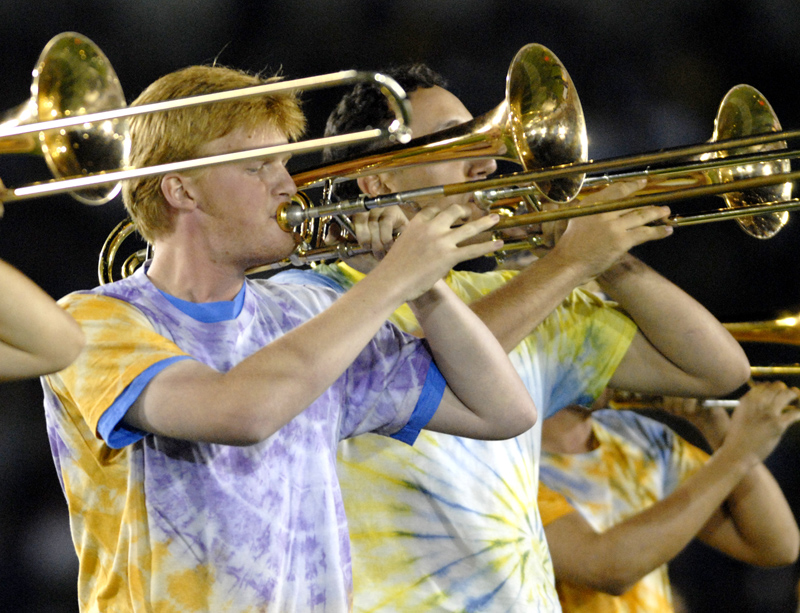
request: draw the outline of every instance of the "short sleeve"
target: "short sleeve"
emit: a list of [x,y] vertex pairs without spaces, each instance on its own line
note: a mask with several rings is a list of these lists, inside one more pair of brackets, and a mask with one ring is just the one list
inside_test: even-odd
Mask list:
[[408,422],[401,430],[390,436],[395,439],[413,446],[422,429],[428,424],[441,403],[446,385],[446,381],[433,361],[430,366],[419,398]]
[[417,430],[428,422],[438,406],[444,391],[444,382],[433,364],[432,357],[424,342],[403,332],[392,323],[385,323],[346,371],[342,398],[345,408],[340,428],[340,440],[370,431],[389,436],[397,433],[410,424],[410,429],[399,436],[400,440],[411,443],[416,436],[412,431]]
[[708,460],[710,456],[703,450],[693,445],[673,431],[672,448],[668,465],[665,471],[665,477],[664,490],[667,495],[699,470]]
[[48,378],[48,383],[63,404],[73,405],[96,435],[100,436],[98,425],[105,412],[121,398],[127,398],[116,421],[121,420],[126,410],[135,400],[144,385],[139,386],[137,393],[124,392],[138,389],[134,381],[149,369],[151,373],[158,370],[158,365],[190,357],[170,340],[157,333],[143,313],[130,304],[115,298],[90,294],[73,294],[61,300],[60,304],[79,322],[86,339],[86,346],[75,362],[65,370]]
[[562,408],[571,404],[590,404],[605,388],[625,355],[637,331],[635,323],[612,305],[585,291],[575,290],[515,349],[526,357],[517,368],[527,385],[530,380],[534,389],[529,388],[537,402],[544,414],[543,418],[550,417]]

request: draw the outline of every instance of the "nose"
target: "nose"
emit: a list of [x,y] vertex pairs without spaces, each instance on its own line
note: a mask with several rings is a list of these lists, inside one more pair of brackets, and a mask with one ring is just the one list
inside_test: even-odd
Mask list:
[[497,162],[493,159],[479,159],[470,161],[467,173],[469,178],[472,180],[484,179],[494,173],[497,169]]
[[277,194],[288,199],[297,193],[297,188],[295,183],[285,166],[281,165],[276,180],[275,190]]

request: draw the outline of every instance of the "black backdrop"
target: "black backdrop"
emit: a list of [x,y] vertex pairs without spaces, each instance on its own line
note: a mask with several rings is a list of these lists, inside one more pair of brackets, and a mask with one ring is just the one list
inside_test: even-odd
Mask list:
[[[590,157],[597,159],[704,141],[710,137],[718,104],[728,89],[741,82],[756,86],[773,105],[785,128],[800,126],[796,92],[800,76],[800,4],[793,0],[666,0],[652,4],[633,0],[579,1],[381,0],[281,0],[112,0],[72,3],[47,0],[4,0],[0,5],[0,109],[9,110],[28,100],[32,69],[47,40],[61,31],[75,31],[89,37],[106,53],[118,74],[129,101],[157,76],[186,65],[213,61],[254,70],[281,70],[289,79],[351,68],[379,69],[393,63],[422,59],[447,76],[454,90],[476,115],[494,108],[502,99],[506,71],[518,48],[531,41],[547,45],[568,68],[584,105],[590,141]],[[0,601],[8,611],[75,611],[76,562],[69,539],[65,507],[47,447],[38,381],[0,385]],[[769,242],[746,236],[733,221],[680,229],[670,239],[637,249],[637,255],[699,299],[724,321],[770,319],[800,308],[797,222],[793,220]],[[55,297],[96,284],[96,260],[103,241],[124,213],[118,199],[101,207],[87,207],[65,195],[9,204],[0,225],[0,256],[26,273]],[[794,611],[796,568],[754,572],[694,546],[674,566],[676,585],[691,611]],[[796,508],[800,492],[794,471],[799,435],[792,429],[769,463]],[[41,159],[8,155],[0,159],[0,175],[9,187],[49,177]],[[339,90],[306,95],[312,137],[319,134]],[[762,349],[757,359],[768,362],[799,361],[792,348]],[[710,199],[685,205],[699,209],[719,206]]]

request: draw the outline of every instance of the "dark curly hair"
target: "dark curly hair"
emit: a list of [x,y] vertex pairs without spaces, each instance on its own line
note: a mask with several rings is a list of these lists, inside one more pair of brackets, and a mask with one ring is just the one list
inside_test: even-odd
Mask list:
[[[357,83],[350,92],[344,95],[328,118],[324,136],[332,136],[387,126],[395,119],[386,98],[381,92],[377,84],[370,82]],[[379,72],[394,79],[409,94],[420,88],[428,88],[436,86],[447,88],[447,82],[442,76],[423,63],[415,63],[393,67]],[[369,143],[324,150],[323,159],[326,163],[355,157],[386,146],[386,142],[369,142]],[[356,198],[361,193],[354,180],[339,183],[336,187],[336,196],[340,199]]]

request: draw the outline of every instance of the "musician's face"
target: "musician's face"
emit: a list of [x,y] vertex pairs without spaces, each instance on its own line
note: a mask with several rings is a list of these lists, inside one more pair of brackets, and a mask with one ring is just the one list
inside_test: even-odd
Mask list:
[[[296,191],[295,185],[285,166],[289,155],[278,156],[220,165],[205,169],[187,183],[191,187],[207,239],[219,259],[229,260],[247,267],[286,257],[296,245],[296,236],[281,230],[276,220],[276,213],[281,204],[288,201]],[[288,139],[280,132],[267,126],[253,130],[239,129],[206,145],[202,151],[202,155],[213,155],[286,144]]]
[[[461,183],[485,178],[496,170],[495,160],[459,160],[415,166],[379,175],[386,193],[405,191],[447,184]],[[410,126],[413,138],[425,136],[471,120],[472,115],[455,95],[439,86],[414,90],[409,96],[413,114]],[[455,203],[465,206],[474,220],[484,214],[475,204],[472,193],[468,193],[444,198],[420,200],[416,205],[404,205],[406,214],[410,217],[423,207],[434,205],[438,206]]]

